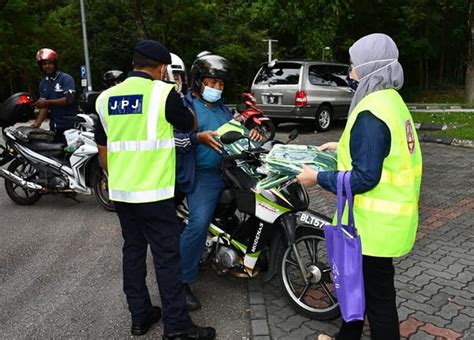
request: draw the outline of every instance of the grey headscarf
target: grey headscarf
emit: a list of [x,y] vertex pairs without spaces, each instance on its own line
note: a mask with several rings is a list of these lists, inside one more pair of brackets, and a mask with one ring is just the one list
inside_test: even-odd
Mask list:
[[384,34],[376,33],[362,37],[351,46],[349,50],[349,54],[353,65],[359,78],[359,85],[353,97],[349,111],[350,114],[354,108],[364,97],[373,92],[381,90],[393,88],[398,90],[402,87],[404,80],[403,69],[401,65],[398,61],[399,52],[395,42],[388,36]]

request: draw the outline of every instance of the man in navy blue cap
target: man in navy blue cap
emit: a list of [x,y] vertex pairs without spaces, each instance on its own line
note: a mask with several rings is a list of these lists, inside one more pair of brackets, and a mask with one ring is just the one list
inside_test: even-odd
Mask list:
[[148,244],[152,252],[162,304],[164,333],[163,339],[215,339],[215,330],[210,327],[198,327],[193,324],[186,306],[186,296],[180,273],[180,253],[179,249],[180,231],[173,200],[175,177],[175,154],[173,134],[173,127],[190,131],[196,123],[193,113],[183,106],[182,101],[173,84],[162,81],[172,58],[165,46],[155,40],[143,40],[134,47],[133,70],[125,81],[103,92],[97,99],[96,108],[102,125],[95,131],[101,165],[108,172],[109,196],[114,202],[121,226],[124,240],[123,251],[123,275],[124,289],[132,320],[131,335],[144,335],[161,317],[161,309],[152,305],[146,284],[146,258]]

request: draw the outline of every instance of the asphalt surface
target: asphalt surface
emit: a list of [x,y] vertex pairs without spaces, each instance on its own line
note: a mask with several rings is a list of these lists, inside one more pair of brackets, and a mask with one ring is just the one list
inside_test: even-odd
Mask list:
[[[108,338],[121,339],[130,337],[130,319],[122,288],[121,256],[122,238],[117,214],[103,211],[92,196],[77,196],[79,203],[61,196],[45,196],[33,206],[19,206],[14,204],[5,193],[3,180],[0,180],[0,339],[86,338],[91,339]],[[202,301],[204,308],[191,314],[195,324],[212,326],[217,329],[218,339],[243,339],[249,335],[247,283],[244,279],[217,276],[208,266],[201,271],[199,281],[193,286],[196,294]],[[152,300],[156,305],[160,304],[151,255],[148,259],[148,285]],[[161,321],[144,338],[162,338]]]

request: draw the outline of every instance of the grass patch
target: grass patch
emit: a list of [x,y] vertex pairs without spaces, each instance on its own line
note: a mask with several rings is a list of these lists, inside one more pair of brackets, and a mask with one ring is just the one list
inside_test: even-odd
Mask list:
[[433,113],[427,112],[412,112],[412,117],[416,123],[430,123],[443,125],[444,124],[448,125],[448,130],[438,131],[420,131],[419,134],[428,133],[431,135],[453,137],[453,138],[474,140],[474,112],[463,112],[459,113],[451,112],[437,112]]

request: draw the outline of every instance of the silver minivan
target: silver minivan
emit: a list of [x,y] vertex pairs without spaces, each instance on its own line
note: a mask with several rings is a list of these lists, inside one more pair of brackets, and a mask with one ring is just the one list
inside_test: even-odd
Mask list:
[[304,61],[293,60],[289,61],[276,61],[262,64],[252,84],[251,89],[257,103],[275,123],[289,121],[310,120],[314,122],[315,129],[319,131],[326,131],[330,129],[332,122],[336,119],[347,118],[349,107],[352,99],[353,93],[346,80],[349,65],[338,63],[333,63],[317,61]]

